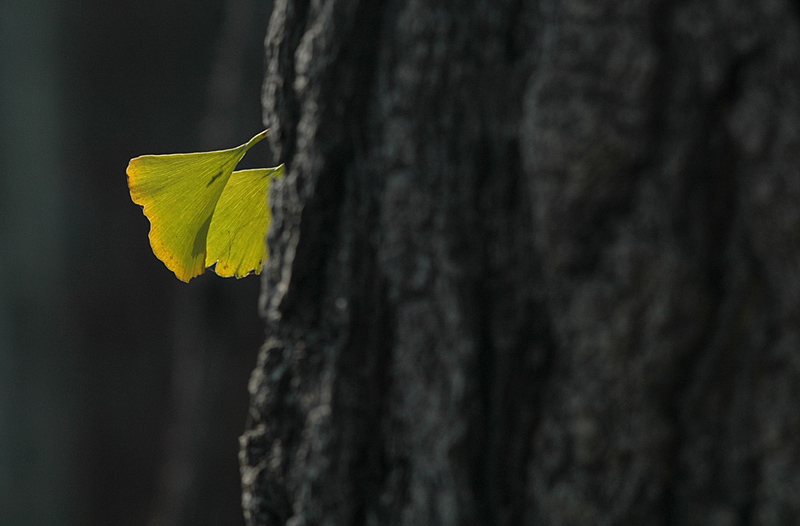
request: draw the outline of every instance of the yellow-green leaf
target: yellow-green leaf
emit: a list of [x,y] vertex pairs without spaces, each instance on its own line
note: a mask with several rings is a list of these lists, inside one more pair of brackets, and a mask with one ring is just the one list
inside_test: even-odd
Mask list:
[[216,206],[208,233],[206,255],[206,267],[216,262],[215,271],[219,276],[228,277],[235,276],[239,278],[245,276],[254,270],[259,273],[267,256],[267,249],[265,239],[271,216],[266,197],[271,179],[283,174],[283,165],[275,168],[246,170],[233,172]]
[[[149,239],[154,253],[180,280],[187,281],[203,272],[206,267],[216,263],[220,275],[241,277],[252,271],[260,272],[266,252],[264,237],[270,219],[266,199],[269,177],[278,174],[282,167],[265,170],[245,170],[232,177],[235,168],[248,149],[267,136],[266,130],[239,147],[218,151],[183,154],[159,155],[146,155],[132,159],[127,169],[128,181],[132,200],[143,207],[143,211],[151,224]],[[230,197],[222,197],[233,180]],[[221,201],[224,206],[217,212]]]

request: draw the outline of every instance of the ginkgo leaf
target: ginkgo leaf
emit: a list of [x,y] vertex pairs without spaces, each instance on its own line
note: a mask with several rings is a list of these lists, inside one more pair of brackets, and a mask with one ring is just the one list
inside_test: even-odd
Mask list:
[[[220,275],[235,275],[241,277],[252,271],[259,273],[266,253],[264,238],[269,219],[266,197],[268,181],[264,182],[249,170],[240,172],[232,178],[235,168],[248,149],[267,136],[265,130],[240,147],[225,150],[197,153],[141,156],[131,160],[127,169],[128,182],[132,200],[143,207],[143,211],[151,224],[149,239],[154,253],[181,281],[188,281],[216,262]],[[226,204],[218,215],[216,210],[231,178],[235,183],[231,189],[231,200],[240,202]],[[255,170],[268,179],[278,173],[279,169]],[[214,232],[211,254],[209,257],[209,232]],[[263,257],[257,258],[252,254],[263,250]],[[253,183],[253,187],[247,188],[248,181]]]
[[225,277],[235,276],[239,278],[247,275],[252,271],[259,273],[267,257],[266,236],[271,217],[270,209],[267,205],[267,195],[271,179],[283,175],[283,165],[274,168],[245,170],[233,172],[216,206],[208,232],[206,254],[206,266],[216,263],[214,270],[219,275]]

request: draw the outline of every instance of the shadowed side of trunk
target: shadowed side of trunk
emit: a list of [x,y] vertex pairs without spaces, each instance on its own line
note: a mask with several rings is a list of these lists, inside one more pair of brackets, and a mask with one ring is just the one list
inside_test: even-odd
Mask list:
[[727,2],[653,3],[584,2],[296,1],[277,1],[268,33],[264,110],[272,144],[287,166],[287,175],[273,190],[274,221],[261,301],[269,333],[250,383],[252,421],[242,440],[243,503],[248,524],[786,524],[798,519],[798,421],[791,406],[800,393],[797,322],[800,315],[800,136],[797,11],[787,2],[752,9]]

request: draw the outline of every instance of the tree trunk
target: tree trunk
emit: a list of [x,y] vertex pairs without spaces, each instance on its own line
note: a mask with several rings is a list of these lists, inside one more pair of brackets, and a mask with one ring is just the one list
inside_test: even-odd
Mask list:
[[692,0],[682,3],[563,0],[554,2],[484,1],[277,0],[269,27],[264,107],[272,144],[288,171],[272,192],[274,216],[262,303],[269,334],[250,384],[252,421],[242,440],[243,505],[249,525],[645,525],[800,524],[800,264],[800,36],[797,3]]

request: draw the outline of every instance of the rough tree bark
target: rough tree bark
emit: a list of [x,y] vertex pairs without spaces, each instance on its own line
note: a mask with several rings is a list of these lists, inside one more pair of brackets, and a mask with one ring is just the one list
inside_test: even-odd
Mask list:
[[268,29],[264,110],[273,148],[288,168],[272,195],[275,216],[262,300],[269,334],[250,384],[252,421],[242,439],[243,504],[249,525],[487,525],[800,524],[800,224],[800,42],[798,2],[564,0],[533,2],[513,0],[277,0]]

